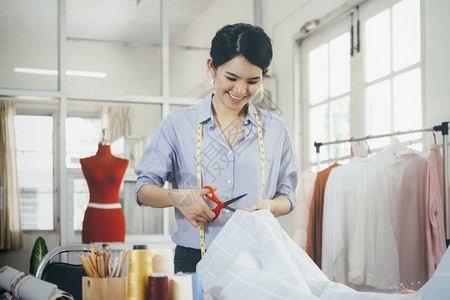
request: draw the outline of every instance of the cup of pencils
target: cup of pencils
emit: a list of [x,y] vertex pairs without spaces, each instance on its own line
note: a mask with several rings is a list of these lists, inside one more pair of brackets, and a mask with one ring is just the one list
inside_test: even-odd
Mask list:
[[118,257],[113,257],[111,249],[99,248],[96,251],[93,246],[87,254],[79,253],[80,260],[88,276],[82,277],[82,296],[83,300],[96,299],[127,299],[127,277],[123,277],[123,271],[124,265],[127,259],[128,251],[127,249],[122,250]]

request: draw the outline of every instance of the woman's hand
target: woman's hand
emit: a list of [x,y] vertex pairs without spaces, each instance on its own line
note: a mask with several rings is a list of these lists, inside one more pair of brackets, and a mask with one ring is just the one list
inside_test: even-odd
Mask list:
[[277,196],[273,199],[264,199],[259,201],[254,204],[249,206],[244,209],[246,211],[251,212],[263,209],[267,209],[268,210],[276,217],[287,214],[290,210],[291,208],[291,204],[289,200],[285,197],[281,195],[280,195],[278,196]]
[[[211,221],[215,218],[215,214],[213,210],[208,206],[203,197],[210,192],[208,189],[202,189],[200,190],[173,190],[169,193],[169,197],[173,204],[194,227],[198,227],[201,222],[207,222]],[[215,191],[218,187],[213,187]]]
[[263,209],[271,210],[271,205],[273,201],[274,200],[268,199],[263,199],[243,209],[246,211],[251,212]]

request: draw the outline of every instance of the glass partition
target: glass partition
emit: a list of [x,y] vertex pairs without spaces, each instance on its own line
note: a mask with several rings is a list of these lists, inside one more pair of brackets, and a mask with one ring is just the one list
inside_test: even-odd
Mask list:
[[25,2],[13,0],[1,0],[0,6],[0,88],[44,90],[57,90],[57,1],[51,0],[30,0]]
[[67,4],[67,69],[75,73],[67,78],[67,87],[69,93],[81,93],[109,95],[145,95],[160,96],[161,92],[160,9],[159,1],[142,1],[137,4],[135,1],[111,1],[102,5],[96,5],[96,2],[90,2],[86,7],[86,2],[70,1]]

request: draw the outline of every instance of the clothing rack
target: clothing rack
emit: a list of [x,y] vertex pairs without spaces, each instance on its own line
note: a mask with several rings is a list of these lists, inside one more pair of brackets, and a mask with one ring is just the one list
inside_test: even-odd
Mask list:
[[350,142],[365,141],[369,139],[388,137],[399,135],[416,133],[421,132],[426,132],[430,131],[437,132],[441,132],[443,141],[443,153],[444,175],[444,196],[445,230],[447,242],[447,246],[449,244],[450,236],[450,207],[448,191],[448,165],[447,161],[448,155],[448,126],[449,122],[442,122],[441,125],[434,126],[430,128],[426,128],[414,130],[404,131],[399,131],[386,134],[374,135],[369,135],[365,137],[358,138],[354,138],[342,140],[338,140],[329,142],[313,142],[316,149],[316,158],[317,170],[319,170],[320,160],[320,147],[322,146]]

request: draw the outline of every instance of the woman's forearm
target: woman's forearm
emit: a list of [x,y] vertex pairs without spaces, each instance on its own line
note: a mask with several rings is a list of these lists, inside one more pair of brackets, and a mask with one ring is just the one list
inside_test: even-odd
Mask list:
[[170,207],[175,206],[173,200],[174,196],[181,193],[180,191],[171,189],[162,188],[152,184],[146,184],[139,189],[138,196],[138,201],[143,204],[152,207],[161,208],[166,207]]
[[270,210],[272,214],[276,217],[284,215],[288,213],[291,209],[291,203],[287,197],[280,195],[272,199],[273,203],[271,205]]

